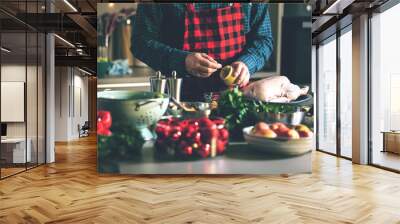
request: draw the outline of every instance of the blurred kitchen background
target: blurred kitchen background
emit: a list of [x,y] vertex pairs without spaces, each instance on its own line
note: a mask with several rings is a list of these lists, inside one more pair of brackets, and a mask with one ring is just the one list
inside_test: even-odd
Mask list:
[[[310,0],[308,6],[312,12],[312,25],[303,19],[307,11],[307,6],[287,4],[275,5],[271,4],[271,17],[275,41],[274,54],[267,67],[256,76],[265,76],[271,74],[283,74],[289,76],[296,83],[311,83],[315,99],[316,135],[316,148],[320,151],[351,160],[356,163],[367,164],[394,171],[400,172],[400,102],[396,97],[400,92],[400,66],[397,55],[400,50],[398,42],[400,35],[399,29],[395,28],[400,20],[400,5],[398,0]],[[110,88],[130,88],[142,85],[148,85],[146,75],[141,80],[137,74],[118,77],[99,75],[99,90]],[[134,3],[103,3],[98,5],[98,16],[115,13],[128,8],[136,8]],[[103,50],[105,56],[114,61],[112,49]],[[302,71],[302,63],[312,63],[311,71]],[[144,68],[134,64],[132,59],[132,70],[134,74]],[[308,46],[307,40],[312,40],[312,50],[301,49]],[[304,54],[301,61],[294,61],[290,58],[297,58],[297,54]],[[122,20],[120,26],[130,30],[127,18],[124,25]],[[309,38],[294,38],[290,36],[288,30],[297,37],[309,35]],[[277,7],[276,16],[272,11],[273,7]],[[133,23],[134,11],[129,22]],[[301,26],[292,25],[299,22]],[[310,25],[310,29],[302,28]],[[148,70],[147,75],[153,72]]]
[[[98,23],[98,87],[99,91],[107,89],[127,89],[148,90],[150,85],[149,82],[149,76],[155,73],[143,63],[135,58],[130,51],[131,41],[132,26],[135,20],[137,3],[97,3]],[[274,51],[263,70],[253,75],[253,78],[261,78],[266,76],[279,74],[288,76],[293,83],[311,85],[311,49],[308,48],[311,44],[311,8],[307,8],[306,4],[269,4],[270,15],[274,42]],[[296,32],[296,38],[293,38],[293,32]]]

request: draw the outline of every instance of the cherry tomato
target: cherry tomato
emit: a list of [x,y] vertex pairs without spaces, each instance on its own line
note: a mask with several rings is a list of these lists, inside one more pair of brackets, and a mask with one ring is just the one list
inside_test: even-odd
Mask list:
[[193,151],[193,148],[191,146],[187,146],[184,148],[184,152],[188,155],[191,155]]
[[199,132],[195,133],[194,137],[193,141],[194,139],[194,142],[199,144],[201,141],[201,134],[202,133]]
[[97,116],[97,133],[100,135],[109,136],[112,134],[110,130],[109,130],[112,124],[112,120],[111,113],[108,111],[98,111]]
[[171,131],[176,132],[181,132],[183,129],[179,124],[170,128],[173,130]]
[[229,137],[229,131],[228,133],[227,129],[220,129],[219,132],[219,137],[224,140],[227,140]]
[[210,154],[211,148],[210,144],[206,144],[202,146],[201,145],[201,150],[199,152],[200,155],[204,158],[208,157]]
[[173,135],[172,133],[172,137],[171,137],[173,141],[175,141],[179,140],[180,136],[181,137],[182,134],[179,130],[177,133],[176,131]]
[[197,129],[193,126],[189,126],[187,129],[186,137],[190,138],[191,137],[197,132]]
[[112,120],[111,113],[108,111],[98,111],[97,116],[97,121],[101,123],[102,123],[104,128],[110,128],[112,124]]
[[218,140],[217,143],[217,153],[220,154],[224,152],[227,144],[227,141],[225,140]]

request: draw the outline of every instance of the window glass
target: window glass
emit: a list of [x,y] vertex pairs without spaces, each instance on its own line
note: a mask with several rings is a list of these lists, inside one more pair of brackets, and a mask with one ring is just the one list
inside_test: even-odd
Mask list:
[[318,127],[318,149],[325,151],[332,153],[336,153],[336,41],[334,37],[333,40],[319,46],[318,51],[318,113],[317,117]]
[[400,102],[399,98],[400,92],[400,65],[398,55],[400,51],[400,46],[398,42],[400,38],[400,34],[399,30],[395,28],[400,20],[400,4],[399,4],[380,14],[374,15],[371,20],[372,36],[371,38],[372,42],[371,56],[372,60],[371,89],[371,123],[372,145],[372,163],[393,169],[400,170],[400,111]]
[[352,156],[352,34],[351,30],[341,35],[340,40],[340,123],[340,139],[341,145],[340,149],[343,156],[351,158]]
[[2,135],[0,150],[1,150],[1,178],[6,177],[17,173],[26,170],[26,162],[31,162],[31,141],[27,140],[27,130],[25,113],[26,107],[25,101],[26,95],[26,76],[27,72],[26,59],[27,52],[26,43],[26,32],[2,32],[1,37],[1,48],[7,50],[1,50],[1,83],[0,87],[1,91],[0,107],[1,113],[1,123],[4,129]]

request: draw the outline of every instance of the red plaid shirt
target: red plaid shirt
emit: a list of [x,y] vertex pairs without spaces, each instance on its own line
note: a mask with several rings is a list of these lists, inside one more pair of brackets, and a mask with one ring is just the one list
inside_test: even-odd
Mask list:
[[[132,51],[135,57],[144,62],[156,70],[160,70],[165,74],[170,74],[174,69],[180,74],[186,74],[185,63],[185,58],[190,52],[181,50],[184,36],[184,22],[186,5],[181,3],[157,4],[146,3],[139,4],[135,21],[133,25],[132,46]],[[273,42],[268,9],[268,4],[262,3],[241,3],[244,16],[244,32],[246,36],[246,45],[242,52],[235,58],[231,61],[243,61],[248,67],[251,74],[263,68],[266,62],[269,58],[273,49]],[[230,3],[195,3],[196,9],[209,9],[227,7]]]

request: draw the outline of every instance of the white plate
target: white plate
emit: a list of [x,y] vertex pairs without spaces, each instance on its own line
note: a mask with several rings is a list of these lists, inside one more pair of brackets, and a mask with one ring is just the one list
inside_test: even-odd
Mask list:
[[254,135],[251,132],[254,126],[250,126],[243,129],[244,138],[248,144],[259,150],[265,151],[271,153],[281,154],[294,155],[298,155],[303,154],[312,150],[312,137],[301,138],[297,139],[292,139],[284,137],[270,138]]

